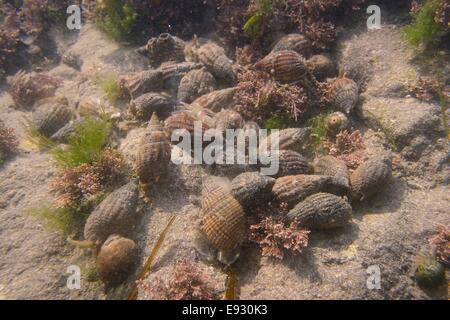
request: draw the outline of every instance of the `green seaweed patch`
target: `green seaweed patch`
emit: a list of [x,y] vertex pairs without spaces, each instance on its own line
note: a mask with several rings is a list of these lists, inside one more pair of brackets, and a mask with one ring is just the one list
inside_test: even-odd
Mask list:
[[262,37],[264,33],[264,23],[265,19],[273,15],[274,12],[271,0],[255,0],[256,7],[257,9],[255,13],[247,20],[243,27],[244,32],[250,37],[254,39]]
[[292,127],[297,125],[297,123],[294,119],[290,117],[286,117],[275,115],[274,115],[264,121],[263,126],[263,128],[265,128],[269,130],[278,129],[284,129]]
[[422,44],[426,46],[438,44],[439,38],[445,35],[448,31],[441,25],[435,21],[435,15],[440,5],[439,1],[433,0],[427,0],[424,4],[422,8],[414,15],[414,20],[412,24],[404,28],[408,42],[414,46],[418,46]]
[[87,117],[82,123],[77,126],[74,136],[69,138],[68,145],[63,147],[59,146],[50,151],[54,159],[60,167],[68,168],[69,167],[76,167],[82,164],[89,163],[96,159],[106,146],[110,132],[111,124],[106,118],[98,119]]
[[319,152],[325,140],[326,140],[327,132],[326,123],[325,123],[328,113],[324,112],[325,113],[321,113],[310,119],[308,125],[311,131],[308,144],[310,149],[315,152]]
[[417,268],[415,272],[415,277],[418,284],[422,287],[428,289],[436,288],[437,287],[445,282],[445,269],[442,264],[436,261],[431,257],[424,257],[418,264]]
[[56,147],[56,143],[46,136],[39,131],[28,118],[23,118],[22,125],[24,129],[25,140],[29,143],[36,148],[41,151],[49,150]]
[[96,21],[98,26],[112,38],[117,41],[121,41],[132,35],[132,33],[137,23],[137,14],[133,7],[121,0],[104,0],[97,3],[97,9],[100,13]]
[[71,208],[55,208],[49,205],[45,204],[39,207],[28,208],[24,210],[26,213],[40,220],[44,221],[44,226],[50,230],[59,232],[66,236],[68,235],[78,228],[83,222],[85,218],[77,209]]
[[115,73],[108,73],[94,78],[94,83],[99,86],[102,92],[111,103],[115,103],[124,97],[124,90],[120,83],[118,75]]

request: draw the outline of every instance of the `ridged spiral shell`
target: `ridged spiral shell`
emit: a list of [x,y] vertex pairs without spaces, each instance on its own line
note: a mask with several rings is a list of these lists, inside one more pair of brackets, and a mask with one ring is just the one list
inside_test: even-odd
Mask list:
[[141,54],[146,55],[149,59],[151,66],[157,67],[163,63],[168,61],[179,62],[185,61],[185,56],[184,52],[185,48],[185,44],[184,41],[177,37],[171,35],[167,33],[161,33],[158,37],[154,37],[150,39],[146,45],[138,50]]
[[275,179],[262,175],[257,172],[246,172],[248,173],[243,173],[234,178],[231,183],[232,190],[232,194],[241,204],[247,211],[248,214],[251,208],[259,205],[263,205],[269,201],[272,195],[271,194],[272,188],[275,182]]
[[149,120],[153,113],[157,113],[159,117],[164,118],[170,115],[173,110],[174,106],[174,102],[168,97],[157,93],[146,93],[131,101],[129,110],[131,114],[135,116],[135,118],[140,120],[147,121]]
[[137,214],[136,210],[138,202],[138,185],[136,181],[132,181],[113,192],[102,201],[89,216],[84,227],[84,238],[89,241],[92,241],[95,245],[100,246],[111,234],[119,234],[125,236],[132,230],[137,218]]
[[178,90],[178,101],[189,103],[193,102],[197,98],[204,95],[209,93],[215,90],[216,86],[216,81],[210,72],[209,72],[204,68],[201,69],[193,70],[188,73],[181,79],[180,84]]
[[352,208],[348,202],[344,199],[335,195],[327,193],[317,193],[307,198],[294,207],[287,215],[287,220],[290,221],[297,219],[301,225],[307,228],[312,229],[324,230],[342,227],[348,224],[352,216]]
[[332,113],[326,117],[325,121],[325,125],[329,134],[335,135],[340,132],[348,128],[349,122],[348,118],[344,113],[340,112],[334,112]]
[[310,195],[321,192],[328,192],[340,195],[346,195],[348,191],[348,187],[339,179],[330,176],[308,175],[294,175],[292,176],[287,176],[276,179],[272,192],[275,199],[279,202],[285,203],[290,207],[292,207]]
[[224,132],[228,129],[239,129],[243,127],[245,122],[241,115],[237,112],[233,110],[228,109],[224,109],[218,113],[213,117],[213,123],[215,128],[220,131]]
[[[279,150],[285,150],[302,151],[305,143],[306,143],[310,133],[310,128],[289,128],[278,131],[279,146],[278,147]],[[263,153],[269,152],[272,146],[272,142],[275,138],[275,135],[272,133],[260,142],[259,150],[261,155]]]
[[279,171],[277,177],[292,175],[303,174],[308,174],[312,173],[313,169],[311,165],[306,158],[297,152],[290,150],[279,150]]
[[282,37],[275,45],[272,50],[272,52],[275,52],[287,50],[292,50],[304,56],[309,56],[312,50],[312,46],[311,43],[304,35],[295,33],[293,34],[289,34]]
[[146,93],[153,92],[158,92],[162,90],[163,86],[163,72],[160,70],[146,70],[125,78],[122,81],[122,83],[133,99],[135,99],[142,95]]
[[69,122],[73,114],[70,109],[66,104],[60,103],[48,103],[42,105],[33,113],[32,120],[33,125],[39,132],[48,137],[52,136],[56,132]]
[[306,62],[303,56],[292,50],[283,50],[281,51],[273,52],[258,62],[255,66],[258,69],[263,70],[271,74],[275,80],[285,83],[291,83],[298,82],[303,80],[308,77],[309,71]]
[[335,177],[342,180],[342,182],[349,186],[349,175],[350,177],[349,171],[346,165],[343,161],[336,158],[332,156],[325,156],[320,158],[319,158],[314,161],[314,173],[319,175],[330,176]]
[[377,155],[370,158],[359,166],[350,176],[350,180],[352,195],[356,200],[363,200],[368,198],[378,192],[382,191],[386,186],[392,177],[392,160],[390,154],[380,154],[382,155]]
[[97,272],[99,277],[105,284],[112,285],[120,284],[130,273],[137,262],[138,256],[138,250],[137,246],[133,240],[116,235],[111,235],[101,247],[97,256],[96,263]]
[[214,76],[223,81],[230,84],[235,82],[236,78],[232,65],[232,61],[227,57],[224,49],[216,44],[211,42],[209,42],[197,48],[196,53],[197,59],[206,66],[206,67]]
[[67,143],[69,139],[75,135],[77,127],[83,123],[84,119],[85,118],[81,117],[75,120],[68,123],[51,136],[51,139],[56,141],[60,143]]
[[332,60],[326,56],[324,55],[314,55],[309,59],[307,60],[307,64],[312,73],[316,78],[317,80],[322,81],[328,78],[330,78],[334,76],[336,71],[335,66]]
[[219,250],[226,252],[230,252],[237,249],[242,243],[246,236],[246,223],[244,210],[240,204],[231,194],[229,188],[212,179],[208,179],[203,185],[202,194],[202,211],[203,221],[202,230],[213,246]]
[[145,133],[140,142],[137,149],[136,164],[136,172],[142,184],[149,184],[158,181],[161,176],[166,172],[168,163],[170,162],[171,156],[171,151],[170,140],[156,114],[153,114]]
[[328,97],[334,108],[347,114],[351,113],[357,103],[359,99],[359,89],[357,84],[353,80],[343,77],[345,78],[339,78],[330,83],[328,94]]
[[202,96],[198,98],[191,103],[190,108],[193,109],[208,109],[214,112],[218,112],[229,107],[233,101],[233,99],[237,89],[235,88],[226,88],[228,89],[217,90]]
[[174,91],[178,89],[181,79],[189,72],[193,70],[200,69],[204,66],[200,63],[190,62],[184,62],[180,63],[170,62],[166,62],[161,65],[160,69],[163,75],[163,88],[169,90]]

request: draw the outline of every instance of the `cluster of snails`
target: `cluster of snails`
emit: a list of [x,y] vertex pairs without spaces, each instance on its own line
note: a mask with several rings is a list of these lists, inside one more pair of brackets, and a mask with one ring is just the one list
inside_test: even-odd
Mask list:
[[[102,280],[108,283],[120,281],[136,261],[137,247],[133,241],[127,238],[137,220],[138,190],[140,185],[145,187],[155,185],[167,170],[171,155],[170,135],[181,128],[194,135],[194,121],[200,121],[204,130],[211,129],[224,133],[226,129],[242,129],[241,133],[251,130],[259,131],[259,126],[253,122],[246,122],[239,113],[231,109],[236,89],[236,77],[234,63],[227,57],[223,48],[210,41],[200,44],[194,39],[193,44],[188,46],[180,39],[165,33],[149,40],[147,45],[137,50],[148,58],[152,68],[123,78],[121,83],[131,97],[128,112],[129,116],[142,123],[148,123],[136,151],[135,171],[137,179],[115,191],[101,202],[88,218],[84,231],[85,241],[99,249],[97,260],[98,272]],[[361,200],[371,196],[387,183],[392,173],[390,156],[377,156],[368,160],[351,174],[343,162],[330,156],[320,158],[311,163],[301,153],[310,133],[309,128],[290,128],[279,131],[279,172],[273,177],[266,177],[257,172],[258,167],[248,167],[231,181],[226,178],[212,177],[204,181],[202,195],[202,223],[197,233],[196,249],[209,259],[216,259],[228,265],[234,262],[239,254],[239,248],[247,235],[247,219],[256,205],[262,205],[274,201],[287,204],[290,210],[286,217],[286,221],[296,220],[309,229],[327,229],[345,226],[351,219],[352,208],[348,199]],[[276,81],[288,84],[299,82],[306,86],[316,86],[318,82],[333,76],[335,70],[332,61],[324,55],[309,56],[311,52],[309,41],[301,35],[293,34],[284,37],[277,43],[270,54],[253,66],[269,72]],[[34,113],[33,124],[43,135],[62,141],[73,133],[72,112],[63,98],[43,105]],[[330,81],[328,94],[336,112],[328,116],[326,123],[329,133],[337,133],[348,126],[348,115],[358,102],[358,86],[351,80],[344,77]],[[261,144],[269,149],[272,140],[269,135]]]
[[369,198],[384,188],[391,178],[392,174],[392,167],[390,154],[378,155],[370,158],[354,171],[350,173],[344,162],[331,156],[325,156],[317,159],[311,164],[297,152],[290,149],[280,150],[279,162],[281,170],[276,178],[265,176],[256,171],[242,173],[230,181],[223,178],[210,178],[204,181],[202,196],[202,211],[203,221],[197,233],[197,250],[208,260],[216,259],[227,265],[232,263],[239,257],[239,248],[246,238],[247,218],[255,213],[255,209],[273,202],[287,205],[289,211],[285,218],[286,222],[298,221],[300,225],[313,230],[326,230],[345,226],[351,221],[352,215],[351,201],[359,201]]

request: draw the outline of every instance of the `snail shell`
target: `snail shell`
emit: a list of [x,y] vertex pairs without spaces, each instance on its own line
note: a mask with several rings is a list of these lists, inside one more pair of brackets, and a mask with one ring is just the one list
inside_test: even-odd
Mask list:
[[236,79],[236,76],[233,70],[232,64],[232,60],[227,57],[223,48],[212,42],[208,42],[197,49],[196,55],[198,60],[205,65],[210,72],[216,77],[227,83],[234,83]]
[[185,48],[185,44],[184,41],[177,37],[171,35],[167,33],[161,33],[158,37],[154,37],[149,40],[146,46],[139,49],[138,48],[138,52],[147,56],[152,66],[157,67],[163,63],[168,61],[179,62],[185,61],[185,56],[184,52]]
[[142,184],[148,184],[153,182],[157,182],[167,169],[167,166],[171,158],[171,150],[170,141],[163,127],[156,114],[153,114],[146,131],[139,144],[138,147],[136,159],[136,171]]
[[188,62],[177,63],[173,62],[168,62],[161,65],[160,69],[163,75],[163,85],[164,89],[172,90],[173,91],[177,90],[180,84],[182,78],[189,72],[196,69],[200,69],[204,66],[200,63]]
[[164,118],[168,116],[172,111],[174,107],[174,103],[170,98],[160,94],[156,93],[148,93],[142,95],[135,99],[131,101],[129,109],[131,114],[133,114],[138,120],[148,121],[153,113],[157,113],[160,117]]
[[180,112],[176,112],[174,113],[169,117],[165,120],[165,128],[169,135],[171,135],[177,130],[183,129],[187,130],[192,136],[194,133],[194,123],[196,120],[191,111],[181,111]]
[[341,180],[330,176],[308,175],[296,175],[292,176],[287,176],[276,179],[275,183],[272,190],[275,199],[286,204],[291,207],[311,195],[320,192],[329,192],[334,194],[343,195],[347,194],[348,188]]
[[338,111],[342,111],[343,113],[348,114],[353,110],[357,103],[359,99],[359,89],[357,84],[353,80],[343,77],[344,78],[339,78],[331,82],[328,93],[328,97],[333,105]]
[[312,46],[310,41],[306,37],[301,34],[289,34],[282,37],[275,45],[272,50],[272,52],[275,52],[287,50],[292,50],[304,56],[309,56],[312,50]]
[[33,115],[32,120],[33,125],[39,132],[48,137],[52,136],[56,132],[69,122],[73,114],[67,104],[56,102],[58,103],[49,103],[41,105]]
[[137,246],[133,240],[116,235],[111,235],[101,247],[97,256],[96,263],[97,271],[100,279],[105,283],[111,285],[116,285],[123,281],[129,274],[137,262],[138,256],[138,250]]
[[332,134],[336,134],[342,131],[343,130],[347,129],[349,122],[348,118],[347,117],[344,113],[340,112],[334,112],[327,116],[325,120],[325,125],[327,129],[328,132]]
[[342,227],[348,224],[352,216],[352,208],[348,202],[344,199],[335,195],[327,193],[317,193],[307,198],[294,207],[287,215],[287,220],[290,221],[297,219],[301,225],[307,228],[314,229],[323,230]]
[[110,235],[115,234],[125,235],[129,233],[134,225],[137,217],[136,210],[138,202],[138,186],[136,181],[132,181],[113,192],[102,201],[89,216],[84,227],[84,236],[86,240],[91,241],[99,247]]
[[392,177],[392,160],[390,154],[382,154],[380,155],[376,155],[360,165],[350,176],[350,182],[352,194],[353,197],[358,200],[363,200],[384,189]]
[[284,50],[271,53],[254,65],[257,69],[262,70],[271,74],[275,80],[285,83],[291,83],[298,82],[303,80],[309,75],[309,71],[305,59],[301,55],[296,52],[292,50]]
[[163,86],[163,74],[161,70],[147,70],[138,73],[130,77],[127,77],[122,80],[123,85],[129,93],[134,100],[145,93],[154,92],[158,92],[162,90]]
[[51,139],[56,141],[60,143],[67,143],[69,139],[75,135],[77,127],[84,122],[84,118],[81,117],[77,119],[68,123],[51,136]]
[[[310,132],[310,128],[289,128],[278,131],[279,145],[279,150],[286,150],[301,151],[303,147],[306,142]],[[261,154],[266,153],[271,151],[272,141],[275,137],[273,133],[260,142],[259,150]]]
[[187,103],[191,103],[195,99],[210,92],[214,91],[216,86],[216,82],[213,76],[204,68],[201,69],[193,70],[188,73],[181,79],[179,88],[178,89],[178,100]]
[[335,178],[341,179],[343,183],[349,187],[349,170],[344,162],[332,156],[325,156],[320,158],[319,158],[314,161],[314,173],[319,175],[337,177]]
[[248,212],[253,207],[267,203],[271,197],[271,191],[273,186],[275,182],[275,179],[265,176],[264,176],[257,172],[247,172],[239,175],[233,179],[231,184],[232,188],[232,194],[241,204]]
[[315,55],[313,56],[307,60],[307,64],[312,73],[316,78],[317,80],[322,81],[328,78],[330,78],[334,76],[336,71],[335,66],[332,60],[326,56],[322,55]]
[[244,210],[238,201],[231,195],[229,186],[224,184],[216,179],[209,179],[204,182],[202,193],[202,208],[203,222],[202,229],[204,233],[213,246],[217,249],[224,252],[230,252],[236,250],[244,240],[246,235],[246,223]]
[[218,113],[214,116],[213,121],[214,127],[218,130],[222,132],[224,132],[228,129],[239,129],[243,127],[245,122],[241,115],[237,112],[233,110],[228,109],[224,109]]
[[234,96],[236,92],[237,88],[229,88],[221,90],[217,90],[202,96],[195,100],[190,106],[191,109],[208,109],[214,112],[218,112],[229,107],[233,101]]
[[279,150],[279,172],[277,176],[278,177],[293,175],[302,174],[308,174],[312,173],[313,169],[311,165],[306,158],[305,158],[300,154],[294,151],[290,150]]

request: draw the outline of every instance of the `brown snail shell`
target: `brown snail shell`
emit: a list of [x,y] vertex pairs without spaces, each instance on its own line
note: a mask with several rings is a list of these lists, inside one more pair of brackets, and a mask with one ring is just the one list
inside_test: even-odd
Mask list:
[[296,52],[292,50],[283,50],[281,51],[273,52],[254,65],[257,69],[265,71],[271,74],[275,80],[285,83],[291,83],[298,82],[303,80],[308,77],[309,71],[305,59],[301,55]]
[[180,63],[170,62],[166,62],[161,65],[160,69],[163,75],[163,85],[164,89],[170,90],[174,91],[178,89],[181,79],[189,72],[193,70],[200,69],[204,66],[200,63],[190,62],[184,62]]
[[347,129],[348,125],[349,125],[349,121],[347,117],[344,113],[340,112],[334,112],[327,116],[325,120],[325,125],[329,133],[334,135],[346,129]]
[[235,83],[236,77],[232,65],[232,61],[227,57],[223,48],[212,42],[209,42],[197,48],[196,53],[197,59],[206,66],[206,67],[214,76],[223,81],[229,83]]
[[129,109],[131,114],[135,116],[139,120],[148,121],[153,113],[157,113],[159,117],[164,118],[168,116],[173,111],[174,105],[173,101],[169,97],[156,93],[146,93],[131,101]]
[[133,99],[135,99],[142,95],[146,93],[153,92],[158,92],[162,90],[163,86],[163,74],[161,70],[154,70],[150,70],[142,71],[132,76],[124,78],[122,81],[122,83]]
[[202,229],[204,233],[213,246],[220,251],[229,252],[237,249],[242,243],[246,236],[246,223],[244,210],[238,201],[231,195],[229,185],[224,185],[222,181],[217,181],[217,179],[209,179],[203,184],[202,195],[202,208],[203,222]]
[[344,162],[332,156],[326,156],[319,158],[314,161],[314,173],[319,175],[335,177],[342,180],[345,185],[349,186],[349,170]]
[[245,122],[241,115],[237,112],[233,110],[227,109],[223,109],[223,110],[216,114],[213,119],[214,127],[218,130],[224,132],[228,129],[239,129],[243,127]]
[[170,141],[155,112],[152,117],[148,125],[147,129],[138,146],[136,161],[136,171],[142,184],[147,184],[157,182],[162,175],[166,172],[168,163],[170,162],[171,156],[171,150]]
[[308,197],[293,208],[286,217],[288,221],[298,220],[301,226],[312,229],[325,230],[346,226],[350,222],[352,215],[352,208],[348,202],[344,199],[335,195],[327,193],[318,193]]
[[231,184],[232,190],[232,194],[241,204],[247,211],[248,214],[252,207],[253,208],[259,205],[263,205],[270,201],[272,188],[275,182],[275,179],[262,175],[257,172],[247,172],[239,175],[232,180]]
[[302,174],[309,174],[313,172],[313,168],[306,158],[297,152],[290,150],[279,150],[279,172],[277,176],[278,177],[293,175]]
[[217,90],[202,96],[195,100],[190,106],[191,109],[208,109],[214,112],[218,112],[229,107],[233,101],[234,96],[236,92],[237,88],[229,88],[221,90]]
[[84,227],[84,236],[86,240],[93,242],[96,246],[100,246],[110,235],[115,234],[126,235],[130,232],[136,221],[137,216],[136,211],[138,200],[138,186],[136,181],[132,181],[113,192],[102,201],[89,216]]
[[332,60],[326,56],[324,55],[314,55],[309,59],[307,60],[307,64],[312,73],[316,78],[317,80],[322,81],[328,78],[330,78],[334,76],[336,71],[335,66]]
[[370,158],[359,166],[351,175],[350,178],[351,189],[353,198],[360,200],[366,199],[378,192],[384,189],[391,179],[392,177],[392,160],[390,154],[381,154]]
[[175,112],[169,117],[165,120],[165,128],[169,135],[171,135],[177,130],[183,129],[188,131],[190,134],[194,134],[194,123],[196,120],[191,111],[179,111],[179,112]]
[[340,195],[345,195],[348,191],[348,187],[339,179],[330,176],[308,175],[294,175],[292,176],[287,176],[276,179],[272,192],[276,200],[285,203],[290,207],[291,207],[298,203],[310,195],[320,192],[328,192]]
[[81,117],[77,119],[68,123],[51,136],[51,139],[56,141],[60,143],[67,143],[71,137],[75,135],[77,127],[83,123],[84,119],[84,118]]
[[197,98],[201,96],[211,92],[215,90],[216,85],[216,81],[212,75],[204,68],[201,69],[193,70],[188,73],[181,79],[179,88],[178,89],[178,101],[190,103]]
[[272,50],[272,52],[275,52],[287,50],[292,50],[304,56],[309,56],[312,50],[312,46],[310,41],[306,37],[301,34],[293,33],[295,34],[289,34],[282,37],[275,45]]
[[154,37],[150,39],[146,45],[138,50],[138,52],[148,57],[151,65],[157,67],[163,63],[168,61],[179,62],[185,61],[185,56],[184,52],[185,48],[185,44],[184,41],[177,37],[171,35],[167,33],[161,33],[158,37]]
[[116,235],[111,235],[104,243],[100,249],[96,261],[97,271],[100,279],[105,283],[109,285],[115,285],[125,280],[130,273],[137,262],[138,256],[138,250],[137,246],[133,240]]
[[69,122],[73,114],[67,104],[58,102],[54,103],[50,102],[40,106],[33,114],[32,119],[32,124],[39,132],[48,137],[52,136],[56,132]]
[[328,93],[328,97],[333,106],[339,111],[341,111],[346,114],[348,114],[353,110],[357,103],[359,99],[359,89],[357,84],[353,80],[343,77],[344,78],[339,78],[331,82]]
[[[310,128],[289,128],[278,131],[279,144],[278,149],[281,150],[286,150],[301,151],[309,136]],[[273,133],[260,142],[259,150],[260,154],[270,152],[273,140],[275,136]]]

